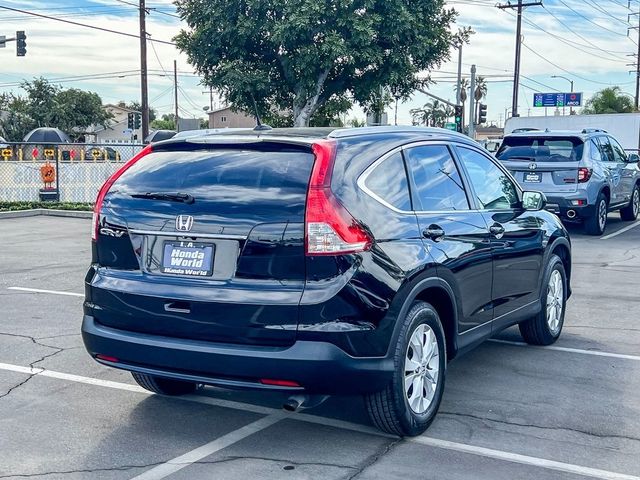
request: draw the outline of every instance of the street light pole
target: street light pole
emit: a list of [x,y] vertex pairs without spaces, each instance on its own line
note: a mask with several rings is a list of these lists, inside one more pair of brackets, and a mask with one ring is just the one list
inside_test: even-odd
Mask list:
[[[574,93],[574,81],[566,77],[557,75],[554,75],[550,77],[553,78],[560,78],[570,82],[570,86],[571,90],[570,93]],[[570,115],[573,115],[574,113],[573,106],[571,106],[570,109]],[[563,116],[564,114],[564,106],[563,108]]]

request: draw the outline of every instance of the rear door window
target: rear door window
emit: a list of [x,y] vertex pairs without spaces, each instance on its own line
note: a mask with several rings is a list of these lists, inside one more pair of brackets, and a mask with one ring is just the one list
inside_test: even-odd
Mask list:
[[418,211],[427,211],[431,212],[469,210],[469,204],[461,177],[449,149],[443,145],[428,145],[409,148],[404,151],[408,169],[412,178],[415,189],[414,199],[416,203],[414,209]]
[[611,144],[614,154],[614,161],[620,163],[625,163],[626,161],[627,156],[624,150],[620,144],[614,138],[610,137],[609,136],[609,140]]
[[590,142],[590,158],[595,161],[599,162],[603,161],[603,157],[602,153],[600,149],[600,145],[597,140],[598,139],[592,139]]
[[408,183],[401,151],[393,154],[378,165],[368,176],[365,181],[366,188],[376,197],[384,203],[390,205],[399,210],[407,212],[412,210]]
[[609,162],[613,162],[615,157],[613,148],[610,142],[608,137],[598,137],[603,158],[604,161]]

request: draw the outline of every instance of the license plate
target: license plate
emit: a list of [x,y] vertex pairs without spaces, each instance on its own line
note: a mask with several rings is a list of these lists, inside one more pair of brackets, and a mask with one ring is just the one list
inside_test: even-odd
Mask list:
[[530,183],[541,183],[542,179],[542,175],[539,173],[525,173],[524,176],[524,181]]
[[165,242],[164,245],[161,272],[167,274],[201,277],[211,276],[213,271],[214,244],[209,244],[184,241],[178,242]]

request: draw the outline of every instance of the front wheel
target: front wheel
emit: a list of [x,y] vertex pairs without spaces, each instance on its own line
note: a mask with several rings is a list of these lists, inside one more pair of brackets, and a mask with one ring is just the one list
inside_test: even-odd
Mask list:
[[638,217],[640,210],[640,185],[635,185],[631,198],[629,205],[625,207],[620,210],[620,214],[623,221],[635,221]]
[[429,303],[416,301],[405,316],[394,354],[394,362],[395,370],[391,381],[384,390],[364,396],[371,421],[382,431],[401,436],[415,436],[424,432],[434,419],[439,407],[444,390],[446,367],[446,346],[444,332],[437,312]]
[[550,345],[556,342],[561,333],[564,322],[567,298],[567,282],[565,269],[561,259],[557,255],[552,255],[545,273],[543,285],[541,289],[541,299],[542,309],[537,315],[518,325],[522,336],[526,342],[532,345]]

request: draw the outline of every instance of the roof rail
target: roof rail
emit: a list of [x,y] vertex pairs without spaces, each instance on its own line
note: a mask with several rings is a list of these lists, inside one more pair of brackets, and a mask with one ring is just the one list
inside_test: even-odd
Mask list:
[[608,133],[607,131],[603,129],[593,128],[584,128],[581,133],[585,134],[592,133]]
[[523,128],[518,128],[514,129],[511,133],[523,133],[527,132],[540,131],[540,129],[531,127],[521,127]]

